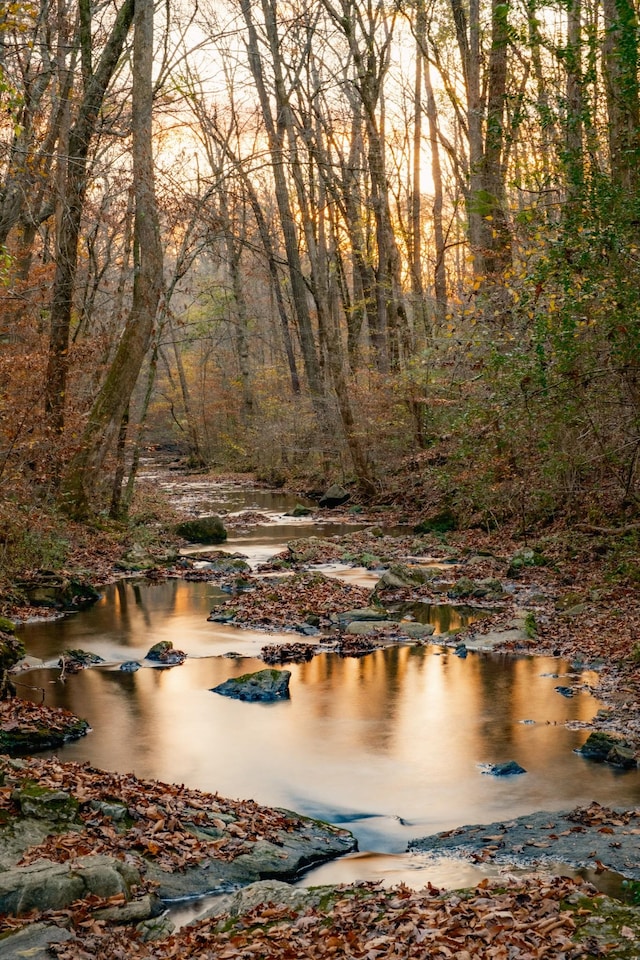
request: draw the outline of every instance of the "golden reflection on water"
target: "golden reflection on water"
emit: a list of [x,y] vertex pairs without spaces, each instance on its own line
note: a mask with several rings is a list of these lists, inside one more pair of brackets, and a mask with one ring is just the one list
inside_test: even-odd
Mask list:
[[[274,704],[246,704],[212,693],[210,689],[230,677],[265,667],[261,660],[202,656],[228,642],[216,625],[205,622],[213,594],[210,585],[174,583],[157,588],[123,584],[91,610],[56,623],[34,624],[22,631],[30,651],[56,658],[67,647],[110,651],[121,660],[139,657],[163,637],[191,654],[182,666],[166,669],[144,667],[133,674],[106,667],[92,668],[60,683],[57,670],[29,673],[25,679],[46,689],[46,703],[64,707],[89,720],[94,732],[58,752],[65,759],[90,760],[93,765],[287,807],[351,824],[365,849],[402,851],[410,838],[465,823],[485,822],[538,809],[564,809],[593,800],[623,807],[640,800],[640,781],[636,772],[619,776],[610,768],[584,761],[572,751],[586,739],[586,731],[565,729],[565,720],[590,721],[599,704],[586,692],[565,700],[554,688],[593,678],[567,676],[567,665],[554,659],[471,653],[463,660],[450,648],[431,646],[395,646],[357,659],[322,653],[308,663],[291,666],[291,700]],[[482,765],[514,759],[528,771],[524,776],[501,779],[485,775]],[[236,630],[237,644],[268,642],[268,635]]]

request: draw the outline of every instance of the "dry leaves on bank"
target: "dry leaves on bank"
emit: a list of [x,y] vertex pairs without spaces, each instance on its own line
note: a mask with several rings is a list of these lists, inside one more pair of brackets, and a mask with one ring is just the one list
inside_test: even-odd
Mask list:
[[0,701],[0,731],[11,733],[18,731],[25,734],[38,732],[45,728],[53,733],[65,734],[69,727],[80,722],[78,718],[64,708],[50,707],[16,697],[11,699]]
[[297,913],[289,907],[271,903],[260,905],[230,924],[217,918],[202,921],[159,943],[143,943],[128,931],[99,929],[70,942],[51,948],[59,960],[134,958],[142,960],[250,960],[322,960],[330,958],[352,958],[356,960],[424,960],[428,958],[466,960],[566,960],[587,956],[587,948],[574,942],[580,911],[566,909],[563,901],[581,891],[593,895],[593,889],[566,878],[532,879],[507,888],[483,881],[469,896],[447,895],[430,886],[419,892],[401,886],[388,891],[370,883],[337,889],[335,899],[326,909],[311,907]]
[[[139,779],[132,775],[108,773],[86,765],[28,758],[18,772],[5,766],[9,782],[17,780],[35,782],[40,788],[65,791],[79,800],[82,829],[48,837],[43,843],[28,850],[22,858],[22,865],[44,858],[61,863],[82,855],[102,853],[120,855],[136,852],[152,859],[167,872],[183,869],[209,858],[229,861],[250,850],[250,845],[262,839],[281,844],[283,835],[306,829],[304,821],[248,800],[236,801],[176,785]],[[106,801],[126,807],[127,823],[121,828],[92,801],[102,803]],[[12,790],[9,786],[0,792],[0,808],[15,812]],[[198,837],[191,831],[191,827],[200,832]]]

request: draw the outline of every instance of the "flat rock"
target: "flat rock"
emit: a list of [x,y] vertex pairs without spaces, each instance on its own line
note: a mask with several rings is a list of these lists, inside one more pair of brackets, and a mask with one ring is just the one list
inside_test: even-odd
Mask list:
[[243,915],[261,904],[271,903],[290,907],[297,912],[301,911],[310,906],[317,906],[321,901],[326,893],[336,888],[330,887],[320,887],[306,888],[296,887],[286,882],[271,879],[252,883],[233,893],[221,896],[213,907],[204,914],[203,918],[227,914],[235,917]]
[[433,635],[436,627],[432,624],[424,624],[413,621],[398,622],[398,621],[359,620],[349,623],[345,632],[350,635],[364,636],[374,634],[391,635],[413,639],[419,639]]
[[244,854],[230,861],[218,860],[204,861],[201,865],[169,874],[152,862],[147,863],[146,877],[159,883],[157,894],[163,899],[175,899],[202,895],[235,886],[242,886],[263,879],[293,880],[302,870],[338,857],[357,849],[357,843],[351,833],[323,822],[299,817],[303,826],[294,832],[281,833],[275,842],[262,839],[254,844],[250,853]]
[[11,868],[0,874],[0,913],[19,916],[27,914],[33,910],[63,909],[75,900],[82,899],[91,894],[106,898],[122,893],[129,900],[132,885],[140,882],[139,872],[132,866],[113,857],[99,855],[76,858],[61,864],[42,859],[30,865]]
[[629,879],[640,880],[640,860],[638,856],[638,838],[634,831],[640,826],[640,820],[635,811],[628,813],[609,810],[593,802],[589,807],[561,812],[538,811],[521,817],[488,824],[470,825],[411,841],[408,850],[432,853],[439,856],[470,858],[519,865],[535,865],[547,862],[563,863],[576,868],[587,867],[599,870],[599,863]]
[[38,923],[32,923],[27,926],[23,927],[3,936],[0,940],[0,960],[51,960],[52,955],[49,949],[49,945],[55,943],[63,943],[73,938],[74,934],[70,931],[52,924]]

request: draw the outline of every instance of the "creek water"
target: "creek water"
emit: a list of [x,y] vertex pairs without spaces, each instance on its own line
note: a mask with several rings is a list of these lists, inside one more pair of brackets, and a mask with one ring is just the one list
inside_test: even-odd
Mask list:
[[[404,853],[408,840],[464,824],[490,822],[542,809],[554,811],[593,801],[631,807],[640,800],[640,774],[587,762],[573,751],[587,739],[585,730],[567,728],[566,721],[589,721],[599,707],[598,701],[580,689],[569,700],[554,689],[595,681],[594,674],[575,673],[564,660],[487,653],[458,658],[450,648],[437,644],[437,635],[464,621],[469,612],[441,605],[421,608],[420,617],[436,623],[435,643],[424,646],[395,646],[355,660],[324,652],[305,664],[291,665],[291,700],[274,704],[241,703],[215,694],[210,689],[228,678],[265,667],[256,655],[275,635],[207,622],[208,614],[226,595],[211,583],[171,580],[157,584],[127,580],[106,588],[100,601],[91,608],[60,620],[28,622],[20,630],[30,655],[54,662],[65,649],[78,648],[97,653],[108,662],[60,681],[58,669],[33,670],[18,679],[36,689],[19,693],[68,709],[89,721],[92,732],[55,752],[62,760],[89,761],[96,766],[286,808],[346,826],[357,836],[360,853],[310,872],[302,883],[344,882],[357,879],[458,886],[488,874],[472,865]],[[244,553],[253,565],[280,550],[291,536],[322,535],[317,525],[291,521],[273,511],[289,507],[270,494],[271,523],[229,540],[223,548]],[[189,655],[183,665],[169,669],[143,668],[132,674],[118,669],[122,661],[142,658],[151,645],[165,638]],[[525,767],[526,775],[502,778],[487,775],[486,765],[513,759]],[[330,574],[373,585],[379,574],[332,566]],[[254,491],[233,488],[233,497],[254,509]]]

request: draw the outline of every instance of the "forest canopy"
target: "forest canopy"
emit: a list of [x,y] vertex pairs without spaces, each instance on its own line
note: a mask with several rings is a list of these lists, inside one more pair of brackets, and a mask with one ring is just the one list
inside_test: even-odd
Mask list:
[[5,505],[36,496],[75,517],[127,515],[140,459],[150,448],[177,452],[190,464],[253,471],[275,482],[301,476],[310,487],[334,480],[350,483],[364,498],[385,497],[398,471],[411,472],[413,493],[446,503],[468,522],[494,525],[516,515],[524,525],[563,516],[632,518],[637,512],[640,439],[640,106],[636,0],[369,0],[203,0],[196,6],[138,0],[33,0],[4,3],[0,10],[0,465]]

